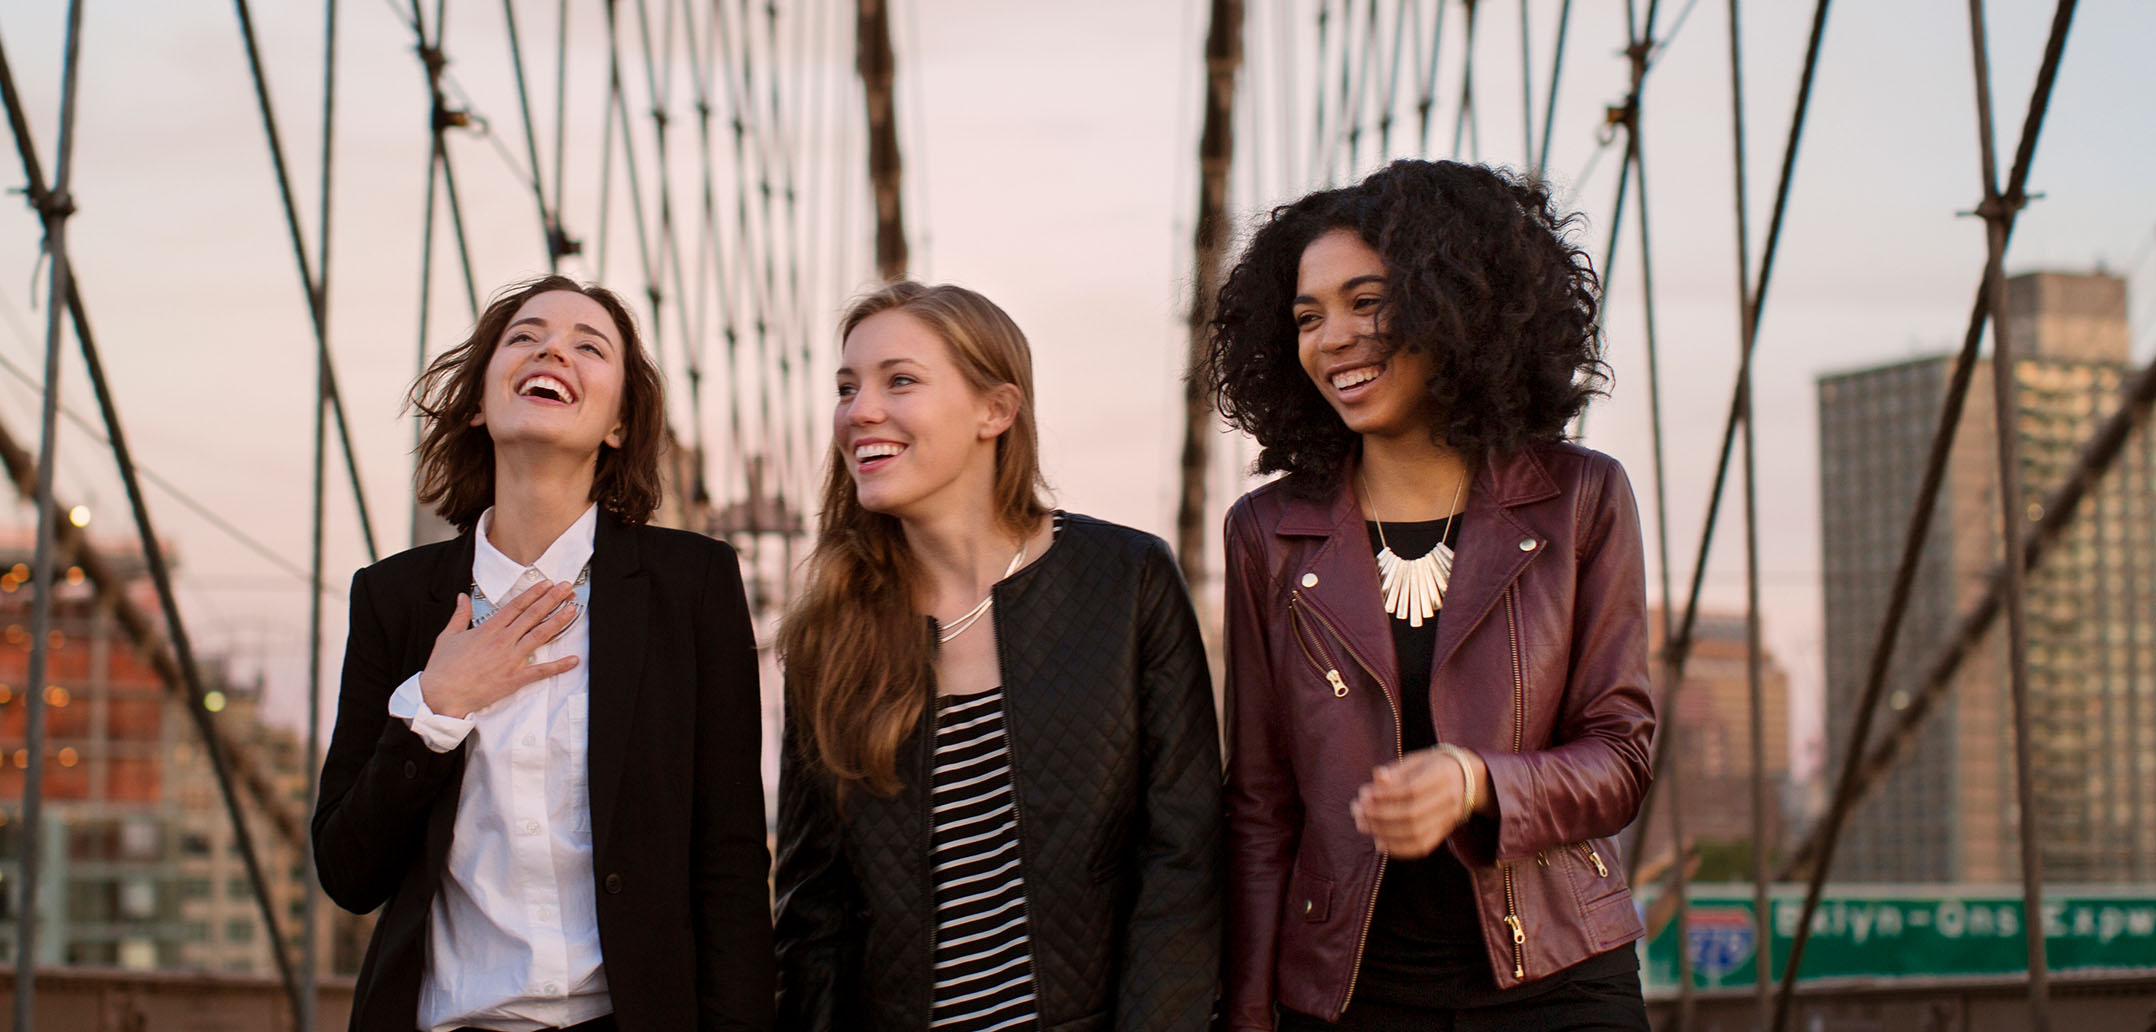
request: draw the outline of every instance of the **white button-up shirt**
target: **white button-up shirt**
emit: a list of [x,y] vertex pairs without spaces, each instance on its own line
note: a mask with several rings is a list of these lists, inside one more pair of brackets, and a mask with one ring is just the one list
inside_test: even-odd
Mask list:
[[[462,719],[434,713],[425,704],[416,674],[397,689],[388,707],[438,753],[471,739],[446,866],[430,911],[429,947],[417,1014],[418,1029],[439,1032],[474,1025],[511,1032],[571,1026],[612,1012],[596,921],[587,759],[590,643],[588,614],[581,613],[567,630],[535,651],[535,664],[575,655],[580,662],[567,672],[536,682]],[[488,543],[492,509],[481,515],[474,536],[473,579],[487,599],[503,605],[537,578],[573,582],[592,555],[597,512],[594,505],[527,569]]]

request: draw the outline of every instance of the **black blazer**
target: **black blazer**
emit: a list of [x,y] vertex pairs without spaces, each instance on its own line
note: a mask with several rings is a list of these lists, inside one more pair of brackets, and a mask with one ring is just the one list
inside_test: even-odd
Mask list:
[[[768,887],[769,858],[760,771],[760,707],[755,646],[736,555],[725,543],[686,532],[626,525],[602,514],[597,525],[591,571],[588,755],[597,925],[616,1020],[623,1032],[771,1028],[774,978]],[[394,689],[422,666],[471,577],[474,542],[469,533],[450,541],[414,548],[357,572],[350,591],[351,618],[336,725],[327,753],[312,827],[320,881],[331,900],[356,913],[383,907],[357,981],[350,1028],[357,1032],[414,1032],[431,905],[448,853],[468,745],[438,755],[386,708]]]

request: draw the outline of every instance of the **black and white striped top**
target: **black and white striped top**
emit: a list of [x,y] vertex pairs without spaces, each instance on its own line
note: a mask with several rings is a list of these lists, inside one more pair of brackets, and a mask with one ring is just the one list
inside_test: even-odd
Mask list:
[[933,820],[932,843],[936,909],[931,1028],[969,1032],[1036,1028],[1038,1020],[1024,885],[1001,687],[980,694],[942,698],[938,714],[932,780]]

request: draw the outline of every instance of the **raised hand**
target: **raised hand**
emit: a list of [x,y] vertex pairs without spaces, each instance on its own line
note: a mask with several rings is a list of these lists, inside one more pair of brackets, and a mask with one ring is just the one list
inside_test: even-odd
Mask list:
[[451,618],[434,645],[419,682],[428,710],[459,719],[486,707],[532,683],[572,669],[579,660],[573,655],[542,664],[529,661],[537,648],[566,630],[575,621],[578,607],[571,602],[575,584],[567,582],[539,582],[501,606],[493,617],[475,627],[471,623],[471,597],[460,592]]

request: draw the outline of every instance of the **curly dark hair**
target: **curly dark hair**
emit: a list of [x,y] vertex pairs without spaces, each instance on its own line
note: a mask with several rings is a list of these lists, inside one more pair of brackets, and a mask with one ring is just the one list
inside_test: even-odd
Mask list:
[[1470,456],[1508,452],[1528,443],[1561,440],[1566,426],[1608,382],[1597,335],[1599,281],[1585,252],[1568,238],[1581,216],[1556,211],[1543,183],[1506,170],[1448,161],[1398,160],[1354,186],[1320,191],[1275,209],[1258,229],[1219,291],[1203,377],[1225,419],[1259,440],[1258,473],[1288,472],[1301,490],[1317,494],[1335,488],[1360,437],[1343,423],[1302,368],[1291,310],[1301,256],[1310,242],[1337,228],[1353,229],[1382,256],[1387,279],[1380,323],[1387,348],[1405,347],[1431,356],[1436,371],[1427,388],[1440,418],[1432,433],[1444,444]]

